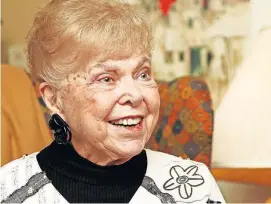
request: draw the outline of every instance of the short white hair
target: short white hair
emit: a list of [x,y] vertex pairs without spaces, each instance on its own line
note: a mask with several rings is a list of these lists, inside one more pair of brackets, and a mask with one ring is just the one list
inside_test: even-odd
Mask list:
[[38,12],[27,38],[27,48],[28,70],[34,80],[40,82],[45,81],[54,86],[57,87],[60,81],[64,79],[71,73],[85,68],[92,60],[120,59],[129,57],[136,54],[145,54],[151,57],[152,43],[152,33],[150,23],[144,14],[136,8],[126,3],[115,0],[53,0]]

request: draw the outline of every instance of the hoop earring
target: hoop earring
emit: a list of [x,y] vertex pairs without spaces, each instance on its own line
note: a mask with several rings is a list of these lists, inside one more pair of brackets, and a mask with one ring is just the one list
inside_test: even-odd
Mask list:
[[53,114],[51,117],[51,119],[49,121],[49,126],[54,135],[55,139],[55,141],[59,144],[64,144],[64,145],[71,142],[72,134],[68,124],[57,114]]

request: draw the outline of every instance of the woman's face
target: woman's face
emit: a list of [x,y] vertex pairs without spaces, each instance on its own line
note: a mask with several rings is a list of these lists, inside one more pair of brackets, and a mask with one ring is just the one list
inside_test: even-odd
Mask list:
[[153,78],[150,61],[148,57],[143,55],[121,60],[109,60],[102,63],[92,63],[86,71],[70,75],[68,79],[61,97],[62,101],[62,115],[71,128],[73,135],[73,142],[81,145],[86,150],[89,146],[93,151],[105,153],[114,157],[125,158],[129,158],[141,152],[152,133],[156,124],[159,113],[160,100],[157,85]]

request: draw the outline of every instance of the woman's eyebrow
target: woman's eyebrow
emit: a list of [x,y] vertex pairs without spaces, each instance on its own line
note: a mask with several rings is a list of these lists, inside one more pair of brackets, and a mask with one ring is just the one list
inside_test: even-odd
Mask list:
[[134,70],[133,69],[133,74],[137,72],[139,68],[140,69],[144,64],[145,63],[147,63],[145,62],[149,63],[150,67],[151,65],[151,60],[147,57],[143,57],[138,63]]
[[113,65],[105,63],[98,63],[96,64],[92,66],[91,66],[90,70],[97,69],[104,69],[106,71],[111,72],[109,71],[117,72],[119,68],[120,67],[118,67],[115,65]]
[[[119,66],[115,65],[104,63],[98,63],[94,65],[91,68],[91,69],[98,68],[104,69],[106,71],[112,71],[116,72],[122,67],[117,67]],[[142,57],[134,69],[135,71],[141,67],[144,63],[149,62],[147,63],[151,64],[151,60],[147,57]]]
[[91,69],[98,68],[106,69],[110,67],[110,65],[108,64],[102,63],[98,63],[96,64],[92,66],[91,65]]
[[142,58],[138,63],[135,69],[136,70],[142,67],[142,65],[146,62],[148,62],[151,66],[151,60],[147,57],[143,56],[145,57],[142,57]]

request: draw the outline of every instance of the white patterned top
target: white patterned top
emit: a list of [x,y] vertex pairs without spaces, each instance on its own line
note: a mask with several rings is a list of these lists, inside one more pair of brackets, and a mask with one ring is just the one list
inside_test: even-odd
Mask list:
[[[155,204],[164,203],[225,203],[224,199],[215,181],[208,168],[204,164],[184,159],[167,154],[146,149],[148,164],[145,177],[141,185],[129,203],[151,203]],[[36,158],[37,153],[34,153],[28,156],[25,156],[19,159],[15,160],[0,168],[0,187],[1,185],[0,200],[1,203],[35,203],[39,204],[44,203],[68,203],[66,199],[57,191],[45,174],[40,168]]]

